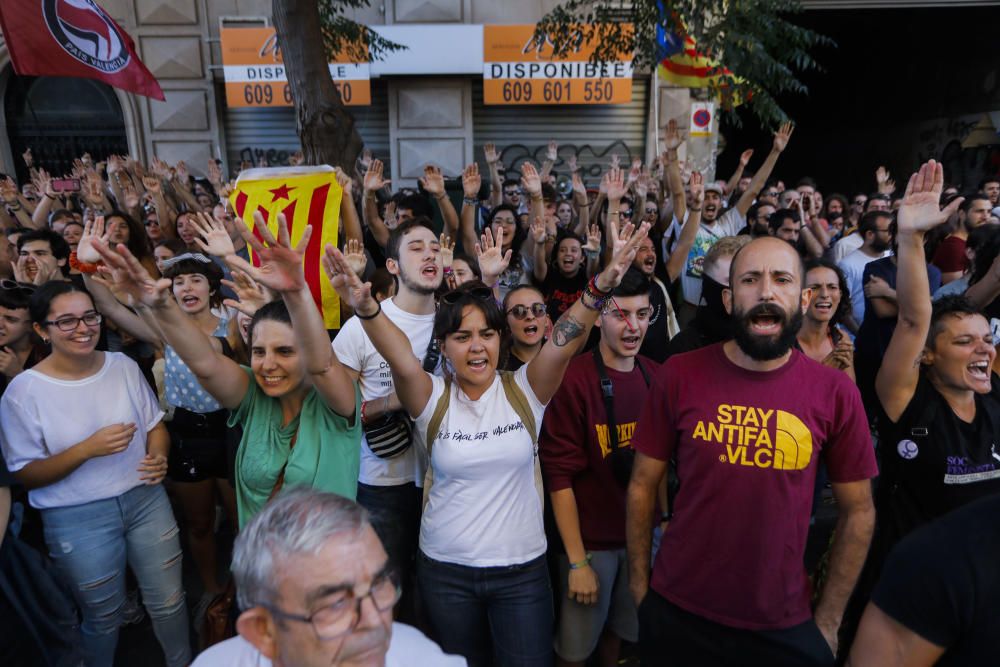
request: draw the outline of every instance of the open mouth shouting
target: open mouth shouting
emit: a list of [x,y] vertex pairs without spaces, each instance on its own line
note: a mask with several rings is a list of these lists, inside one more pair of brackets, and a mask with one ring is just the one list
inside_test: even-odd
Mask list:
[[990,361],[987,359],[972,362],[967,366],[967,370],[974,380],[981,382],[990,382]]
[[760,304],[752,309],[747,313],[746,320],[749,326],[749,332],[756,336],[765,337],[776,336],[781,334],[785,316],[784,312],[777,306],[770,304]]
[[628,333],[621,338],[622,344],[625,349],[631,351],[639,349],[641,342],[641,335]]

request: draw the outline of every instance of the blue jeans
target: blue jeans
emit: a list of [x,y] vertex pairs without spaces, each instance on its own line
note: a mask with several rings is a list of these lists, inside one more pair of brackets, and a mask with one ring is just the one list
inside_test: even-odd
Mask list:
[[420,552],[417,561],[417,584],[436,637],[445,652],[464,656],[471,667],[495,666],[546,667],[552,665],[554,616],[552,604],[552,591],[545,555],[520,565],[497,567],[472,567],[435,561]]
[[81,628],[88,667],[110,667],[113,663],[122,611],[126,598],[125,576],[126,562],[130,565],[138,581],[144,602],[169,667],[183,667],[191,662],[187,611],[182,583],[181,551],[176,523],[162,485],[149,486],[141,485],[119,496],[80,505],[42,510],[43,528],[48,549],[59,573],[71,588],[83,614]]

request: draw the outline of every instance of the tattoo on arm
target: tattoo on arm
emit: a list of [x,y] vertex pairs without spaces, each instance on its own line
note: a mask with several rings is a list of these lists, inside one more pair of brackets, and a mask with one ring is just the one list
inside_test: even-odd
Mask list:
[[585,326],[578,321],[567,311],[557,322],[554,326],[552,336],[553,344],[557,347],[564,347],[583,333]]

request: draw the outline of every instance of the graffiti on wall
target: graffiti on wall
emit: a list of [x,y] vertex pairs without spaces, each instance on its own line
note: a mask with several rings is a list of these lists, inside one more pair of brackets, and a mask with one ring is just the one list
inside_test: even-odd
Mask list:
[[253,147],[248,146],[240,149],[238,153],[240,163],[246,162],[255,167],[260,166],[263,160],[268,165],[272,166],[285,165],[294,151],[290,151],[282,149],[271,148]]
[[[634,156],[632,149],[622,140],[615,140],[602,148],[587,144],[559,144],[557,158],[552,169],[557,173],[561,171],[568,176],[568,162],[571,157],[575,157],[584,179],[600,177],[610,160],[612,155],[617,154],[622,166],[629,166]],[[540,145],[533,148],[523,144],[513,144],[503,147],[500,155],[501,161],[505,166],[507,178],[519,178],[521,165],[527,160],[539,165],[546,159],[547,145]]]
[[916,165],[932,159],[942,162],[948,182],[960,185],[965,189],[974,189],[983,178],[1000,173],[1000,134],[994,144],[963,148],[962,143],[979,123],[982,118],[980,114],[929,121],[918,126],[917,130]]

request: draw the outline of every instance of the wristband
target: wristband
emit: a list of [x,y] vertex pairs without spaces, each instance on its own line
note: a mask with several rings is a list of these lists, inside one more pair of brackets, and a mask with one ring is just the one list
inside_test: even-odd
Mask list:
[[603,291],[597,287],[596,275],[589,280],[585,289],[598,299],[603,299],[608,297],[613,290]]
[[360,413],[361,421],[363,425],[367,425],[368,421],[366,413],[367,401],[362,401],[360,407]]
[[569,565],[570,570],[575,570],[584,568],[589,566],[592,559],[592,554],[588,552],[586,555],[584,560],[574,563],[571,562]]
[[584,253],[588,258],[595,257],[599,256],[601,250],[597,249],[588,249],[584,248]]
[[475,206],[478,205],[478,201],[476,198],[464,197],[463,198],[463,205]]
[[689,208],[688,210],[692,212],[701,212],[702,209],[700,208]]
[[93,274],[98,272],[99,264],[92,264],[79,261],[76,254],[76,251],[71,251],[69,259],[69,263],[71,268],[83,274]]
[[373,314],[369,315],[363,315],[356,311],[355,312],[355,316],[364,321],[371,320],[377,317],[382,312],[381,303],[378,303],[378,308]]

